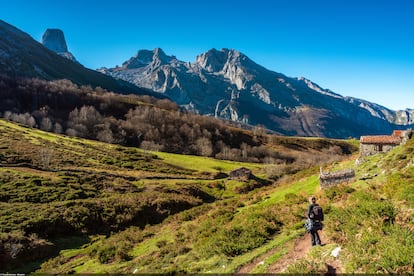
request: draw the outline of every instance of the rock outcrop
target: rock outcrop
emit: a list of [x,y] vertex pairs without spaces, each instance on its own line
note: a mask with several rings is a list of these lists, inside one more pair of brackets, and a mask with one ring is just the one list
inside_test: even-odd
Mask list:
[[68,49],[64,35],[63,31],[59,29],[47,29],[43,35],[42,38],[42,43],[45,47],[54,52],[64,57],[73,61],[77,61],[76,60],[72,53],[69,52]]

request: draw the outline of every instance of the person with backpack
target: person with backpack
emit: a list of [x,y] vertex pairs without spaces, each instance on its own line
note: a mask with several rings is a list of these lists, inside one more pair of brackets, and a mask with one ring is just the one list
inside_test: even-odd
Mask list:
[[307,217],[310,227],[308,232],[311,234],[311,245],[313,246],[317,245],[321,245],[321,240],[318,233],[318,230],[322,230],[323,224],[322,226],[322,222],[324,219],[323,211],[321,207],[316,203],[316,199],[315,196],[311,196],[309,200],[310,204],[308,208]]

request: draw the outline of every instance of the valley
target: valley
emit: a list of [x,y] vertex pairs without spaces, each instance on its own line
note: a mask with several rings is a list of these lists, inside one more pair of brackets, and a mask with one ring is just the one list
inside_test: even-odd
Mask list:
[[[276,169],[275,164],[244,163],[201,157],[157,152],[70,137],[49,133],[0,120],[1,136],[0,145],[1,169],[1,199],[2,263],[10,272],[75,273],[233,273],[238,271],[260,273],[281,272],[279,262],[286,262],[282,272],[305,273],[327,271],[326,263],[338,266],[342,272],[412,271],[412,259],[401,257],[412,252],[413,240],[409,233],[413,230],[411,189],[413,140],[385,155],[369,157],[361,166],[354,167],[354,161],[358,154],[355,150],[332,163],[328,154],[320,164],[331,170],[355,167],[358,179],[367,174],[378,176],[329,189],[320,190],[318,176],[319,166],[304,163],[302,158],[295,159],[302,168],[272,181],[269,173]],[[284,257],[297,247],[291,245],[305,238],[303,223],[309,194],[316,194],[327,212],[324,233],[326,245],[320,248],[305,248],[303,252],[287,262]],[[324,139],[284,138],[278,144],[292,145],[290,154],[297,150],[298,142],[302,143],[302,157],[309,152],[315,153],[315,146]],[[256,178],[246,181],[231,180],[227,177],[231,171],[241,167],[249,168]],[[369,228],[383,229],[385,238],[380,240]],[[330,256],[330,251],[339,246],[343,249],[339,258]],[[377,262],[364,262],[371,254],[381,254]],[[377,251],[393,242],[393,251],[381,253]],[[355,146],[355,141],[349,141],[351,150]],[[400,256],[397,264],[392,256]],[[387,223],[377,225],[378,219]],[[245,190],[239,188],[247,186],[252,188]],[[406,238],[400,241],[399,234]],[[372,253],[366,254],[364,248]]]
[[[120,274],[184,274],[283,273],[300,274],[373,273],[412,274],[414,270],[414,139],[407,132],[405,144],[367,143],[360,135],[399,133],[413,126],[413,109],[396,111],[358,98],[342,96],[303,77],[291,77],[266,69],[235,49],[211,49],[197,56],[195,62],[185,62],[167,54],[160,48],[140,51],[120,66],[91,70],[79,63],[68,49],[63,32],[58,29],[47,29],[40,43],[10,24],[0,21],[0,273],[83,274],[99,273]],[[324,210],[323,246],[311,247],[304,226],[309,195],[315,195]],[[320,172],[352,172],[345,182],[320,186]]]
[[[195,246],[195,251],[216,248],[208,254],[214,255],[216,251],[230,258],[249,251],[265,243],[281,229],[281,222],[254,207],[277,185],[286,186],[290,178],[301,178],[318,170],[313,164],[307,162],[305,157],[323,149],[311,148],[319,143],[316,139],[281,138],[287,146],[302,142],[301,150],[285,148],[285,153],[301,152],[294,163],[305,171],[298,175],[293,171],[289,174],[290,164],[265,164],[228,161],[202,157],[163,153],[64,136],[25,127],[0,120],[1,134],[1,215],[2,246],[4,254],[1,261],[13,270],[27,272],[39,265],[38,261],[55,254],[62,244],[70,244],[69,249],[82,241],[86,252],[97,246],[97,254],[81,254],[84,258],[76,257],[78,261],[85,258],[95,260],[96,271],[104,271],[118,261],[134,259],[137,244],[160,240],[177,250],[188,251]],[[232,241],[233,237],[226,237],[226,229],[219,230],[222,223],[234,221],[229,226],[235,233],[246,228],[247,217],[243,215],[233,221],[232,216],[238,217],[239,210],[249,210],[248,224],[264,223],[262,230],[252,232],[245,237],[247,244],[237,249],[238,241]],[[282,193],[268,198],[266,205],[284,200],[284,194],[313,193],[317,184],[317,178],[308,182],[300,182]],[[229,172],[240,167],[249,168],[256,177],[246,182],[228,179]],[[65,273],[72,271],[73,265],[55,267],[52,260],[43,266],[43,271]],[[211,240],[210,232],[212,225],[223,235]],[[277,181],[271,180],[276,170],[285,171],[285,175]],[[183,242],[167,233],[184,231]],[[125,245],[106,248],[112,242]],[[153,258],[152,254],[159,254],[157,248],[146,258]],[[24,268],[19,267],[23,262],[32,264]],[[328,152],[324,157],[330,161],[332,157]],[[152,263],[148,271],[157,271]],[[89,271],[81,266],[77,271]],[[198,228],[190,231],[185,227]],[[130,236],[142,237],[136,240]],[[191,226],[193,219],[198,222]],[[306,144],[309,150],[303,150]],[[154,234],[145,234],[148,230]]]

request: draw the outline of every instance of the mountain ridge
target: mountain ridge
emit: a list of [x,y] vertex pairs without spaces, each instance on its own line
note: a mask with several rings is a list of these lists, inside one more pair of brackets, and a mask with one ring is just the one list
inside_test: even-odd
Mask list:
[[[34,39],[28,34],[11,25],[4,21],[0,20],[0,74],[2,74],[16,78],[37,78],[47,80],[67,79],[79,85],[90,85],[93,87],[99,87],[121,93],[151,94],[151,91],[139,88],[127,82],[121,80],[117,80],[111,77],[85,67],[80,64],[62,56],[47,48],[42,44]],[[153,96],[161,96],[154,93]]]
[[[236,50],[224,48],[220,50],[214,48],[197,56],[193,63],[178,60],[175,56],[167,56],[159,47],[152,51],[148,50],[139,50],[136,56],[131,58],[120,67],[112,68],[100,68],[98,71],[166,95],[183,107],[201,114],[213,116],[247,124],[262,125],[281,134],[305,136],[317,136],[339,138],[343,138],[351,136],[358,137],[362,134],[375,134],[389,132],[396,128],[410,127],[414,122],[413,118],[414,110],[394,111],[379,105],[363,100],[351,97],[345,97],[302,77],[294,78],[267,69],[256,63],[244,54]],[[142,60],[145,52],[145,62]]]
[[0,25],[0,73],[14,77],[40,78],[45,80],[68,79],[77,84],[103,88],[121,93],[134,93],[169,98],[185,109],[199,114],[211,116],[250,126],[260,125],[278,134],[298,136],[314,136],[336,138],[358,137],[362,135],[389,133],[395,129],[408,128],[414,126],[414,110],[393,111],[379,105],[363,100],[350,97],[344,97],[311,81],[301,77],[297,78],[288,77],[283,74],[269,70],[255,62],[237,50],[224,48],[220,50],[212,49],[197,56],[195,62],[185,62],[167,54],[160,48],[138,51],[136,55],[115,68],[102,68],[95,71],[62,57],[48,49],[25,33],[1,20]]

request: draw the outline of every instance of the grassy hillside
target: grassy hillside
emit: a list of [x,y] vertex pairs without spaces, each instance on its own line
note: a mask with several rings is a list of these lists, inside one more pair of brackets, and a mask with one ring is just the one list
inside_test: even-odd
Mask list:
[[356,166],[353,160],[334,165],[331,169],[336,169],[353,167],[356,171],[356,182],[326,190],[319,193],[320,201],[327,211],[325,233],[329,238],[331,246],[313,249],[306,257],[291,264],[287,271],[295,273],[326,272],[326,264],[335,260],[330,255],[330,250],[339,245],[342,249],[340,256],[336,261],[341,263],[343,272],[364,273],[414,273],[414,155],[414,139],[410,139],[406,145],[400,146],[385,154],[380,154],[363,159],[363,163]]
[[[260,256],[268,256],[262,265],[253,268],[250,272],[274,272],[271,266],[291,250],[292,241],[304,235],[303,220],[309,194],[317,193],[326,211],[326,231],[331,243],[319,250],[329,250],[335,245],[343,246],[341,258],[346,271],[370,272],[383,271],[406,272],[412,270],[412,258],[405,257],[413,253],[412,232],[413,228],[412,203],[412,142],[386,155],[373,157],[356,168],[358,180],[350,185],[319,192],[318,167],[311,167],[299,157],[293,164],[259,164],[215,160],[210,158],[153,152],[53,134],[23,127],[0,119],[0,198],[1,266],[10,272],[93,273],[171,272],[176,271],[226,273],[236,272]],[[278,142],[270,143],[269,147],[284,149],[283,155],[317,155],[329,162],[332,156],[324,155],[327,146],[332,147],[332,140],[290,138],[285,140],[279,138]],[[324,260],[316,257],[323,253],[315,249],[307,259],[291,263],[288,269],[293,272],[326,271]],[[229,171],[243,166],[252,170],[256,178],[246,182],[227,179]],[[334,162],[330,169],[354,166],[354,158],[344,155],[337,155],[345,161]],[[379,256],[376,263],[371,260],[374,255]],[[278,170],[284,172],[273,179]],[[304,147],[312,142],[313,148]],[[338,147],[343,146],[343,142],[338,142]]]

